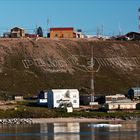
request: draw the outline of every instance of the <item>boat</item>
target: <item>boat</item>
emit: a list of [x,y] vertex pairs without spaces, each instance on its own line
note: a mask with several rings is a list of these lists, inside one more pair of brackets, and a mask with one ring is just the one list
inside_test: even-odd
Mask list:
[[107,124],[103,123],[101,124],[89,124],[88,126],[96,128],[94,127],[122,127],[122,124]]

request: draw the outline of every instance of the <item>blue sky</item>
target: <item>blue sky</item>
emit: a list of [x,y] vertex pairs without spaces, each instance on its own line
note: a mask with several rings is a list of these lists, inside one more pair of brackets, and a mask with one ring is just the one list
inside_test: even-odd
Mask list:
[[98,29],[103,31],[103,34],[108,35],[119,34],[119,30],[124,34],[130,31],[138,31],[138,8],[140,5],[140,0],[0,0],[0,35],[3,32],[9,31],[11,27],[17,26],[25,28],[29,32],[33,33],[36,26],[41,26],[46,33],[48,27],[73,27],[77,29],[82,29],[85,34],[96,34]]

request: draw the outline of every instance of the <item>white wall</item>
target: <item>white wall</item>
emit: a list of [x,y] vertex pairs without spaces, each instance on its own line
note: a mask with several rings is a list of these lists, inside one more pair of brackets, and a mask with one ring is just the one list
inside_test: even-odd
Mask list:
[[60,104],[60,100],[66,101],[70,101],[72,104],[73,108],[79,108],[79,91],[76,89],[56,89],[48,91],[48,107],[53,108],[58,108]]

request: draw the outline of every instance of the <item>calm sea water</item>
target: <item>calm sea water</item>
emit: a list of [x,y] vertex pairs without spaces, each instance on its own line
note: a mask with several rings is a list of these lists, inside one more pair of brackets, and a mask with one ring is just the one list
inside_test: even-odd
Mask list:
[[97,123],[92,122],[90,123],[53,123],[25,125],[0,125],[0,140],[140,140],[140,121],[124,121],[122,122],[108,122],[112,124],[117,123],[123,124],[122,125],[122,127],[118,128],[93,128],[92,125]]

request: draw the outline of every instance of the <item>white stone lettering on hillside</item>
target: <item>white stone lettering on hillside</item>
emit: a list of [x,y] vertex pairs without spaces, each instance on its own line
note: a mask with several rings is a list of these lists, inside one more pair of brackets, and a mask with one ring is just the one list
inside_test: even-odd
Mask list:
[[[48,58],[42,58],[26,59],[22,60],[22,62],[25,68],[28,69],[34,66],[38,67],[45,71],[52,72],[67,72],[67,71],[71,72],[75,70],[76,69],[85,72],[91,72],[91,61],[90,56],[78,55],[71,55],[71,56],[64,60],[65,59],[61,60],[61,59],[46,57]],[[114,57],[110,58],[94,57],[95,68],[99,66],[99,65],[104,68],[107,67],[114,69],[121,69],[124,71],[132,70],[135,68],[139,68],[140,62],[140,58],[138,57]]]

